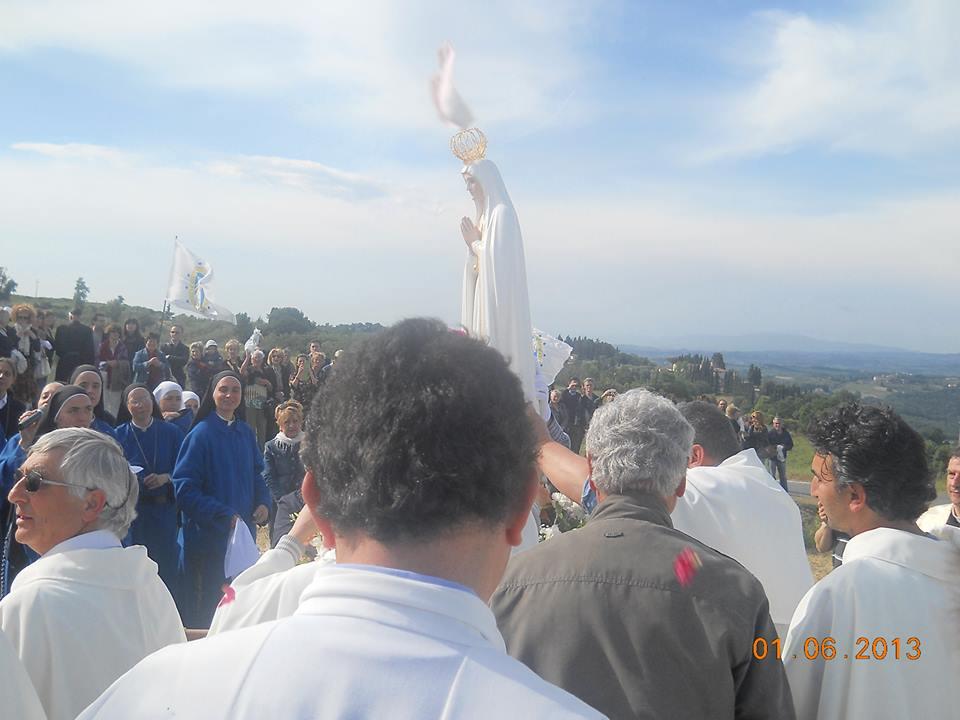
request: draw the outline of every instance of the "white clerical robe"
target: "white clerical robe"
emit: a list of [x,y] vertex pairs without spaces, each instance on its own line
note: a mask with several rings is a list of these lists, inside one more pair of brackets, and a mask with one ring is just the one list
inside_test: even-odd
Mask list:
[[329,550],[319,555],[313,562],[298,564],[301,554],[301,546],[288,535],[284,535],[278,542],[276,547],[263,553],[257,563],[236,577],[215,612],[207,637],[221,633],[291,616],[299,606],[300,596],[314,580],[317,569],[335,561],[335,551]]
[[292,617],[165,649],[149,657],[111,687],[80,718],[148,719],[152,718],[258,720],[265,718],[392,718],[598,718],[603,716],[562,690],[545,682],[520,662],[509,657],[491,611],[481,599],[468,590],[384,571],[330,565],[317,569],[315,580],[303,595],[300,606]]
[[[844,552],[843,564],[815,585],[802,600],[792,621],[782,654],[799,720],[849,720],[891,718],[955,718],[953,688],[960,673],[960,530],[943,526],[936,532],[940,540],[889,528],[876,529],[851,537]],[[834,638],[837,656],[830,661],[817,656],[816,647],[827,637]]]
[[46,716],[31,681],[6,635],[0,630],[0,717],[22,720],[44,720]]
[[[263,553],[257,563],[235,578],[225,596],[217,607],[207,636],[251,626],[290,616],[295,612],[299,605],[301,595],[314,580],[317,569],[335,561],[335,552],[329,549],[310,563],[298,564],[301,554],[301,546],[286,534],[278,542],[276,547]],[[511,555],[536,546],[539,541],[538,509],[535,505],[522,532],[522,544],[514,548]]]
[[929,532],[946,524],[952,511],[953,505],[950,503],[934,506],[920,516],[917,521],[917,525],[925,532]]
[[141,545],[123,549],[113,534],[99,531],[75,537],[55,547],[16,576],[9,595],[0,602],[0,627],[8,636],[31,679],[49,720],[71,720],[109,685],[147,655],[167,645],[186,641],[174,600],[157,574],[157,567]]
[[796,503],[769,474],[752,448],[730,457],[718,466],[687,469],[686,493],[678,501],[671,517],[674,527],[738,561],[761,581],[770,603],[770,614],[780,635],[784,637],[791,618],[800,600],[814,583],[804,545],[801,516]]

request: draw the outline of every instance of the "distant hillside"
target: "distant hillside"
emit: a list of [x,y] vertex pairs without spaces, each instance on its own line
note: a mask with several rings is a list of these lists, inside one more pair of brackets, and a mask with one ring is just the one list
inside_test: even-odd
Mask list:
[[[673,352],[692,352],[696,353],[713,352],[722,352],[726,358],[728,353],[739,352],[807,352],[814,348],[814,352],[842,353],[881,352],[913,352],[896,347],[823,340],[801,335],[778,333],[753,333],[733,336],[708,335],[683,336],[656,342],[659,348]],[[636,346],[645,352],[651,348]],[[623,349],[629,346],[621,345]]]
[[[754,364],[767,368],[788,371],[794,369],[821,371],[829,375],[830,370],[875,374],[904,373],[953,377],[960,376],[960,354],[942,354],[913,352],[904,350],[880,350],[872,346],[865,346],[873,349],[854,350],[858,346],[852,345],[842,350],[766,350],[736,351],[722,350],[720,345],[694,350],[687,348],[653,348],[636,345],[619,345],[621,351],[637,354],[659,361],[682,354],[693,352],[707,353],[717,351],[722,352],[728,365],[735,367],[745,367]],[[820,347],[816,341],[810,341],[806,347]]]

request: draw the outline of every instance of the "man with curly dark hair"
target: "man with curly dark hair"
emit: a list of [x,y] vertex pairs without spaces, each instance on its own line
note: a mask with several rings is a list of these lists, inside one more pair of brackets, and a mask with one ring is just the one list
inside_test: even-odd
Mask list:
[[812,438],[816,452],[812,464],[811,492],[823,507],[830,527],[850,535],[841,565],[809,591],[795,612],[782,653],[799,718],[935,717],[949,713],[951,698],[944,698],[942,688],[949,687],[960,672],[960,639],[955,618],[960,601],[960,533],[957,528],[942,527],[933,536],[922,532],[915,521],[936,495],[922,438],[892,410],[852,403],[843,405],[819,421]]
[[119,681],[83,717],[132,717],[131,707],[158,709],[180,718],[429,717],[483,718],[494,717],[603,717],[576,698],[549,684],[507,654],[488,602],[526,525],[537,484],[535,432],[529,422],[520,383],[498,351],[429,319],[407,320],[368,339],[342,358],[308,418],[302,456],[307,471],[301,491],[327,546],[336,549],[336,564],[319,565],[293,617],[223,633],[179,652],[158,653]]

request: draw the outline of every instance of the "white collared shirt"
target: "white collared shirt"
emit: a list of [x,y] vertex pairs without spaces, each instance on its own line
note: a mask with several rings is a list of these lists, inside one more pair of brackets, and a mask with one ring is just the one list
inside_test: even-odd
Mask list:
[[42,557],[47,557],[64,552],[83,549],[105,549],[121,547],[122,543],[113,532],[101,529],[79,534],[59,543],[46,552]]

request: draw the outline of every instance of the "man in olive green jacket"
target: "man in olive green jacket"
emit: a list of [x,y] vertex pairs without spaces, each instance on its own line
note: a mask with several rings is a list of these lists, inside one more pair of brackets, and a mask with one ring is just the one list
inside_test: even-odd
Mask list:
[[[540,675],[613,718],[794,718],[794,710],[783,666],[778,657],[779,642],[761,583],[738,563],[671,527],[670,514],[685,488],[685,472],[695,432],[670,401],[646,391],[636,390],[597,410],[587,434],[588,469],[600,502],[585,527],[551,539],[513,559],[491,603],[509,652]],[[569,473],[571,468],[542,467],[546,475]],[[557,452],[543,455],[557,460]]]

